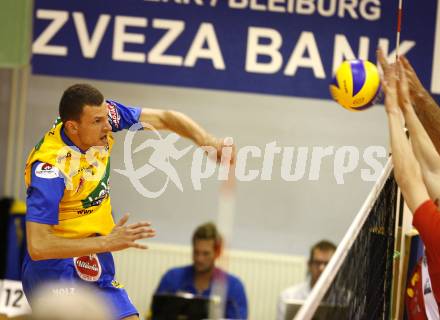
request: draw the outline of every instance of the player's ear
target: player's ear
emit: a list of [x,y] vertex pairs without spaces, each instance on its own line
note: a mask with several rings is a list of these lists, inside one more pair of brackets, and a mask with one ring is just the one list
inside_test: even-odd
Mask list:
[[215,259],[219,258],[221,256],[223,249],[223,241],[221,240],[216,240],[214,244]]
[[77,121],[71,120],[67,120],[64,124],[64,126],[67,132],[74,134],[77,134],[79,125]]

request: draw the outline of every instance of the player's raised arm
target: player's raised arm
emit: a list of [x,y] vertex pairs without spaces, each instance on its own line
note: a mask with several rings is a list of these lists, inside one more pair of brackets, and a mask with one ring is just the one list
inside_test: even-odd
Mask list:
[[440,153],[440,107],[432,97],[428,91],[422,85],[410,63],[405,57],[400,57],[408,80],[411,101],[413,104],[417,115],[431,139],[438,153]]
[[[411,139],[413,152],[421,168],[423,178],[429,194],[432,199],[436,199],[440,197],[440,156],[426,131],[415,112],[410,99],[410,86],[404,67],[400,61],[397,65],[399,76],[398,94],[399,104],[406,122],[406,126],[409,131]],[[383,54],[379,53],[379,60],[383,68],[390,68],[385,59]]]
[[421,167],[423,178],[427,189],[431,199],[439,199],[440,195],[440,156],[425,129],[417,116],[409,99],[409,90],[407,78],[400,62],[399,64],[400,82],[399,89],[400,87],[399,96],[401,99],[400,105],[402,109],[406,124],[410,134],[412,144],[412,148],[417,159]]
[[198,146],[209,145],[213,146],[219,141],[207,132],[191,118],[180,112],[176,111],[158,109],[142,108],[139,121],[149,125],[158,130],[169,130],[175,132],[183,137],[188,138],[195,142]]
[[[418,163],[405,133],[404,128],[402,112],[399,106],[398,91],[397,71],[395,66],[390,66],[383,61],[385,61],[381,52],[379,50],[378,55],[384,72],[384,76],[382,80],[382,84],[385,94],[385,108],[388,119],[389,130],[391,145],[392,156],[394,167],[394,175],[399,186],[409,207],[413,213],[423,202],[429,199],[428,193],[424,184],[420,167]],[[408,94],[407,90],[400,93],[403,94]],[[408,99],[410,97],[404,97],[400,101]]]
[[113,100],[106,100],[108,111],[109,122],[114,133],[124,129],[129,129],[133,124],[142,123],[145,130],[169,130],[183,137],[191,140],[199,146],[213,147],[217,152],[217,161],[220,161],[225,147],[230,147],[233,149],[231,153],[231,162],[235,163],[235,146],[226,144],[224,140],[215,137],[203,128],[192,119],[186,115],[178,111],[159,109],[148,108],[128,107],[120,103]]
[[[176,133],[183,137],[190,139],[199,146],[209,146],[214,147],[217,151],[217,160],[220,161],[225,144],[223,140],[215,137],[209,133],[193,120],[189,117],[181,112],[169,110],[142,108],[139,120],[141,122],[147,124],[146,129],[151,129],[152,126],[156,130],[168,130]],[[232,163],[235,159],[235,150],[232,153]]]

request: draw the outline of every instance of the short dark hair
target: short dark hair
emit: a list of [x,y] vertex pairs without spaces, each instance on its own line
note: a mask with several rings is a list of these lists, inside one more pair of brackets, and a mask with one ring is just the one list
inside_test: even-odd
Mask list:
[[193,246],[197,240],[214,240],[214,246],[217,248],[221,246],[222,242],[222,237],[218,231],[217,228],[214,223],[210,222],[209,222],[199,226],[194,232],[193,235],[192,240]]
[[88,84],[76,84],[71,86],[65,90],[59,104],[59,114],[62,121],[63,122],[70,120],[74,120],[79,121],[81,115],[83,110],[84,106],[88,105],[93,106],[99,106],[103,103],[104,97],[101,92],[92,86]]
[[336,245],[330,241],[326,240],[322,240],[317,243],[313,245],[310,251],[309,263],[310,262],[311,262],[313,258],[314,252],[317,249],[321,251],[336,251]]

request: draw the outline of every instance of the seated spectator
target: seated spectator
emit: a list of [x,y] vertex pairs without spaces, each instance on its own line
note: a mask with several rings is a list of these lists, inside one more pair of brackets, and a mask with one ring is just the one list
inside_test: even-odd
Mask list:
[[336,250],[336,246],[332,243],[326,240],[322,240],[314,245],[311,249],[308,264],[308,279],[304,282],[290,287],[284,290],[280,295],[278,305],[277,320],[284,320],[285,316],[285,308],[287,300],[306,300],[308,296]]
[[213,283],[218,280],[225,281],[226,289],[224,317],[228,319],[247,319],[248,314],[247,307],[247,300],[244,287],[240,279],[216,267],[215,264],[221,253],[222,247],[222,239],[216,227],[213,223],[207,223],[198,227],[195,231],[192,238],[193,254],[193,264],[186,266],[174,268],[166,272],[162,278],[156,291],[156,294],[171,294],[189,293],[204,297],[210,297],[212,293]]

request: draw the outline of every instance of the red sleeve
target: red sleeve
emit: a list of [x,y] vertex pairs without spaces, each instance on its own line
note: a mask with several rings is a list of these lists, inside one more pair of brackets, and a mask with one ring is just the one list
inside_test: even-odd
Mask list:
[[435,204],[432,200],[427,200],[415,211],[413,219],[413,225],[418,231],[424,243],[426,252],[429,273],[433,289],[437,302],[440,302],[440,212]]

